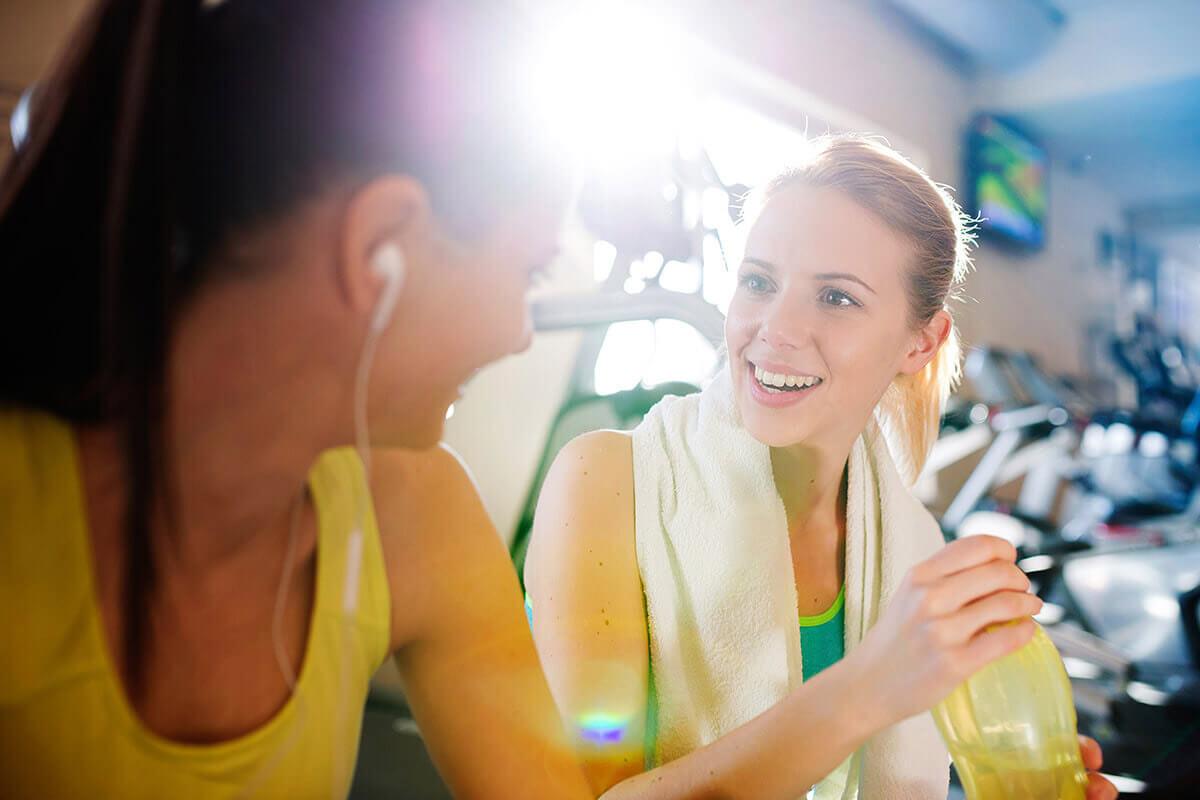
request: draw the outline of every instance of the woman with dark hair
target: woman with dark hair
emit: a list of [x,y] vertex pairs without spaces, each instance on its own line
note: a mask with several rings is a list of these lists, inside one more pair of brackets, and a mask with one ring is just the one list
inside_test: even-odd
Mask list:
[[6,797],[344,797],[351,781],[368,679],[393,654],[428,747],[453,792],[466,797],[583,797],[589,793],[564,738],[524,620],[516,578],[462,465],[438,443],[447,409],[474,370],[529,343],[530,327],[524,296],[535,273],[552,258],[567,191],[565,175],[535,153],[518,112],[520,25],[493,3],[286,0],[103,0],[91,11],[37,97],[29,131],[0,186],[0,603],[8,612],[0,674],[0,784]]

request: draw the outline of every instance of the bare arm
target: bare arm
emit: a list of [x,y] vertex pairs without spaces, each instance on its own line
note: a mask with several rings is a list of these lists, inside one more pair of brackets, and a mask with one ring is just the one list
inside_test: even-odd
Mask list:
[[433,760],[456,798],[581,798],[591,796],[565,738],[528,629],[518,584],[507,553],[483,507],[468,473],[448,449],[439,448],[423,453],[388,452],[374,457],[373,489],[391,587],[394,652],[407,697]]
[[582,436],[564,448],[550,471],[541,494],[525,577],[534,609],[534,635],[559,709],[594,792],[607,798],[795,798],[835,768],[873,732],[883,726],[868,692],[857,691],[863,678],[856,662],[844,662],[829,669],[763,714],[706,747],[649,772],[643,772],[648,656],[646,621],[634,542],[632,454],[629,437],[606,431]]
[[[770,709],[707,746],[649,772],[642,770],[647,666],[646,622],[634,542],[632,451],[629,436],[606,430],[581,437],[563,449],[551,470],[541,494],[526,576],[534,608],[535,637],[555,699],[594,792],[611,800],[635,798],[793,798],[803,794],[879,730],[930,708],[979,667],[1025,644],[1034,632],[1029,620],[993,630],[993,625],[1037,612],[1041,601],[1027,593],[1028,581],[1015,566],[1015,550],[1003,540],[982,536],[951,544],[912,570],[877,624],[849,656],[795,689]],[[620,738],[596,736],[587,724],[597,712],[623,725]]]
[[648,643],[642,589],[634,550],[632,473],[628,438],[615,432],[602,432],[575,439],[560,452],[547,476],[540,495],[525,572],[526,584],[532,604],[534,637],[569,738],[596,794],[642,771],[648,689]]

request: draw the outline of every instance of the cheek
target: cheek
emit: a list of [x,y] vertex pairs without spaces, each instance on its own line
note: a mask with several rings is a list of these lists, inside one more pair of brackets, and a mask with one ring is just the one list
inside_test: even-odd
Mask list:
[[461,301],[456,313],[475,321],[473,328],[480,334],[478,344],[483,355],[495,357],[526,347],[531,331],[529,304],[526,297],[529,286],[528,262],[514,258],[494,258],[477,261],[477,266],[471,270],[472,279],[460,287]]
[[758,327],[758,321],[746,303],[735,295],[728,310],[725,325],[725,336],[727,348],[731,356],[737,356],[743,348],[753,340]]
[[827,362],[841,383],[848,388],[853,387],[868,393],[882,392],[894,378],[897,371],[898,353],[898,344],[907,341],[902,326],[887,324],[872,324],[868,323],[830,327],[826,332],[824,350]]

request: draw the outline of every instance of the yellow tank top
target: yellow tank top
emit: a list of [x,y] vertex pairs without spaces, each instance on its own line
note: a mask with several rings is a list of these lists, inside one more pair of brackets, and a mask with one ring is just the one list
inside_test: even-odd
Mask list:
[[347,796],[356,759],[363,706],[371,675],[387,656],[390,638],[390,599],[373,509],[369,501],[361,536],[352,535],[357,499],[366,489],[361,463],[353,449],[333,450],[321,456],[308,477],[319,521],[314,609],[296,691],[277,714],[262,727],[236,739],[211,745],[184,744],[163,739],[146,728],[132,710],[109,658],[97,607],[73,431],[62,422],[41,413],[0,411],[0,796],[27,798],[339,798]]

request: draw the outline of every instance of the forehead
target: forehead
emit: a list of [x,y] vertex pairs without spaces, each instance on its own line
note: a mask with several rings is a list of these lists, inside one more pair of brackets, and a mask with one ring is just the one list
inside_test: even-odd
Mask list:
[[780,190],[766,202],[749,230],[746,242],[746,256],[766,260],[785,270],[799,270],[816,273],[831,272],[850,272],[870,282],[876,289],[893,282],[898,286],[913,254],[913,247],[902,235],[892,229],[877,215],[861,206],[840,189],[795,185]]

